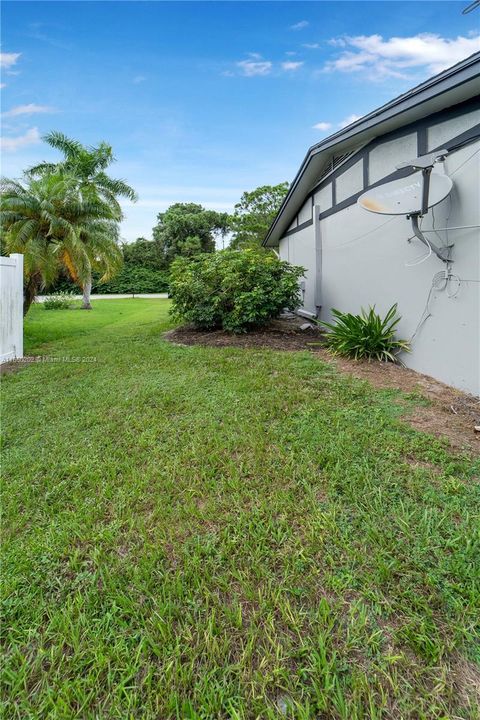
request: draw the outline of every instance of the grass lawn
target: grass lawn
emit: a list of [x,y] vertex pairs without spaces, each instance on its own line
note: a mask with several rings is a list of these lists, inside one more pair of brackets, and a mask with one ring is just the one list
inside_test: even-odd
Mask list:
[[311,353],[173,346],[160,337],[170,325],[167,300],[97,301],[93,312],[31,310],[26,321],[26,353],[59,358],[96,358],[95,362],[38,362],[3,379],[3,693],[3,718],[126,720],[222,720],[410,718],[479,718],[479,664],[480,536],[478,462],[451,453],[446,444],[411,429],[401,416],[420,399],[382,390],[342,375]]

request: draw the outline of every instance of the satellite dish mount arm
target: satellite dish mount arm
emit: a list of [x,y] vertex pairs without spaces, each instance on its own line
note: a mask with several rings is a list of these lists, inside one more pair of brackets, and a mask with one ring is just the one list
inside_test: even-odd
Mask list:
[[428,213],[428,205],[430,182],[430,177],[433,167],[432,165],[428,167],[422,168],[422,176],[423,180],[422,191],[422,199],[421,214],[422,216]]
[[423,181],[422,188],[422,193],[421,210],[418,212],[411,213],[406,217],[411,219],[413,232],[418,239],[428,247],[438,258],[444,262],[452,262],[450,257],[451,253],[451,247],[440,248],[432,242],[427,240],[420,229],[418,220],[428,213],[428,205],[430,182],[430,178],[433,167],[433,165],[421,168]]

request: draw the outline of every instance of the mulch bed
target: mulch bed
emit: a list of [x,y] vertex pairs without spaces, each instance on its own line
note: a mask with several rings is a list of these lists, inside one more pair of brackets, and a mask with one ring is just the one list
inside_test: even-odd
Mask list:
[[415,393],[429,400],[429,406],[416,406],[405,419],[416,429],[448,440],[450,445],[457,450],[480,452],[480,433],[475,432],[475,426],[480,426],[480,400],[444,384],[430,377],[391,363],[356,361],[335,357],[322,345],[322,332],[314,326],[303,330],[299,327],[310,323],[306,320],[296,317],[274,321],[265,327],[242,335],[235,335],[221,330],[201,331],[190,326],[181,327],[164,333],[163,337],[174,344],[293,351],[307,350],[315,353],[323,360],[334,365],[342,372],[367,381],[379,389],[397,389],[407,394]]
[[[264,327],[241,334],[234,334],[221,330],[203,331],[190,326],[184,326],[164,333],[163,337],[176,344],[187,345],[196,345],[224,347],[254,348],[292,351],[305,350],[311,350],[319,347],[322,342],[323,335],[321,331],[306,320],[298,318],[276,320]],[[310,325],[308,329],[302,330],[301,325]]]

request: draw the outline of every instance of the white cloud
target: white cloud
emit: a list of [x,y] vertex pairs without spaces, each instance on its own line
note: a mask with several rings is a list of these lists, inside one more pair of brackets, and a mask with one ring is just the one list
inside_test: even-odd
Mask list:
[[295,71],[299,69],[304,63],[299,61],[287,61],[281,63],[281,66],[284,71]]
[[236,63],[237,67],[241,70],[242,74],[248,77],[257,76],[264,76],[270,74],[272,67],[272,62],[262,59],[262,56],[257,53],[250,53],[249,55],[250,59],[241,61]]
[[437,34],[426,33],[408,37],[393,37],[385,39],[379,35],[333,38],[329,44],[343,49],[338,58],[327,63],[324,69],[328,71],[336,71],[354,73],[366,73],[370,79],[384,79],[389,77],[408,78],[411,69],[420,69],[429,74],[436,74],[474,53],[480,50],[480,34],[470,37],[443,38]]
[[72,46],[59,41],[55,37],[51,37],[45,30],[48,31],[52,30],[57,34],[62,33],[63,28],[57,24],[35,22],[28,25],[26,36],[35,40],[46,43],[54,47],[65,50],[71,50]]
[[22,115],[27,115],[43,113],[50,113],[55,112],[55,108],[48,106],[31,103],[30,104],[22,105],[15,107],[10,110],[3,113],[2,114],[3,117],[16,117]]
[[36,127],[30,129],[23,135],[15,137],[5,137],[0,138],[0,147],[6,151],[14,152],[20,148],[30,145],[39,143],[41,139],[38,129]]
[[309,49],[316,49],[320,48],[320,43],[304,43],[303,42],[302,47]]
[[309,22],[305,20],[302,20],[290,26],[291,31],[292,30],[300,30],[305,28],[309,26]]
[[341,37],[336,37],[338,38],[332,38],[328,40],[328,44],[333,46],[336,47],[346,47],[347,43],[345,39]]
[[[363,116],[355,114],[351,114],[340,122],[335,126],[338,129],[342,129],[355,122]],[[334,127],[333,123],[325,121],[322,121],[312,126],[312,129],[318,130],[322,132],[326,132]]]
[[141,75],[138,75],[134,77],[132,81],[135,84],[139,84],[145,81],[146,80],[145,76]]
[[6,87],[6,83],[0,83],[0,89],[2,89]]
[[297,52],[293,51],[289,51],[284,54],[287,56],[296,56],[297,54]]
[[0,67],[7,69],[15,65],[17,61],[21,54],[22,53],[0,53]]
[[351,114],[339,123],[338,128],[342,129],[355,122],[361,118],[363,116],[355,114]]

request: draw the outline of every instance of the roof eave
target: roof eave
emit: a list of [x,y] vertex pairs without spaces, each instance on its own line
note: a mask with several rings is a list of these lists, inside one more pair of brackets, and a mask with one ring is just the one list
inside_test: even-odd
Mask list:
[[312,158],[345,144],[350,144],[354,141],[361,142],[362,136],[381,124],[385,123],[408,110],[415,108],[452,89],[477,77],[480,73],[480,52],[474,54],[457,64],[401,95],[338,132],[329,136],[309,149],[272,224],[262,244],[264,246],[272,246],[277,245],[282,233],[275,232],[299,185]]

